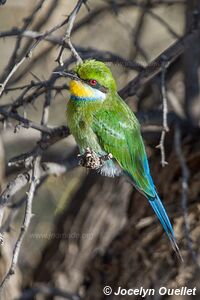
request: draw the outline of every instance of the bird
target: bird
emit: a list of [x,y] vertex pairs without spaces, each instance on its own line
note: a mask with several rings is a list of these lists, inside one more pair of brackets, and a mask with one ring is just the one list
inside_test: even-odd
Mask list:
[[72,72],[60,72],[60,75],[65,76],[70,78],[69,86],[70,94],[70,98],[66,109],[67,123],[69,129],[79,147],[80,153],[85,154],[89,149],[99,157],[109,156],[98,169],[101,174],[107,176],[118,176],[123,173],[131,182],[148,200],[164,229],[178,257],[182,260],[182,258],[170,220],[158,194],[151,175],[146,152],[142,136],[139,122],[134,114],[129,107],[119,95],[117,91],[117,85],[110,69],[105,63],[94,59],[88,59],[77,65]]

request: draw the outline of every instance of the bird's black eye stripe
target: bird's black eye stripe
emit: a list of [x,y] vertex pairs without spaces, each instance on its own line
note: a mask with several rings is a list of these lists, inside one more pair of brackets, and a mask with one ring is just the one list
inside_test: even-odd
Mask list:
[[98,89],[102,92],[105,93],[109,90],[105,87],[100,85]]

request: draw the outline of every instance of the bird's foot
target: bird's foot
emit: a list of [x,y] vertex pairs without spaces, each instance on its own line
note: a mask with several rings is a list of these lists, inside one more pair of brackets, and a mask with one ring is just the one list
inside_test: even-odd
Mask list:
[[84,154],[80,154],[78,155],[79,161],[79,165],[80,165],[87,168],[92,169],[98,169],[103,166],[104,162],[113,158],[112,154],[110,153],[102,156],[98,156],[92,149],[88,148],[87,147]]

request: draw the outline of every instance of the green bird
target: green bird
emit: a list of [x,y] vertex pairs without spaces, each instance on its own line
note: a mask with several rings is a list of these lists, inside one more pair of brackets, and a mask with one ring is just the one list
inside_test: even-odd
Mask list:
[[73,73],[62,73],[62,75],[71,77],[69,86],[71,95],[67,108],[67,124],[79,147],[80,153],[84,153],[89,147],[97,156],[101,157],[111,153],[112,159],[105,161],[98,171],[102,174],[108,176],[115,176],[123,173],[130,179],[133,184],[148,200],[161,223],[169,238],[176,253],[181,257],[172,226],[165,209],[158,195],[151,176],[146,153],[140,129],[140,125],[135,115],[117,93],[117,86],[110,69],[102,62],[94,60],[86,60],[75,68]]

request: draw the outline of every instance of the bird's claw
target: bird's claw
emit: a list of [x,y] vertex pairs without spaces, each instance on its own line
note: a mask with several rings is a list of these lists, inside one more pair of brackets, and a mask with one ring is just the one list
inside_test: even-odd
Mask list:
[[80,165],[87,168],[92,169],[98,169],[103,166],[104,162],[113,158],[112,154],[110,153],[102,156],[98,156],[92,149],[88,148],[87,147],[84,153],[85,154],[80,154],[78,155],[79,161],[79,165]]

